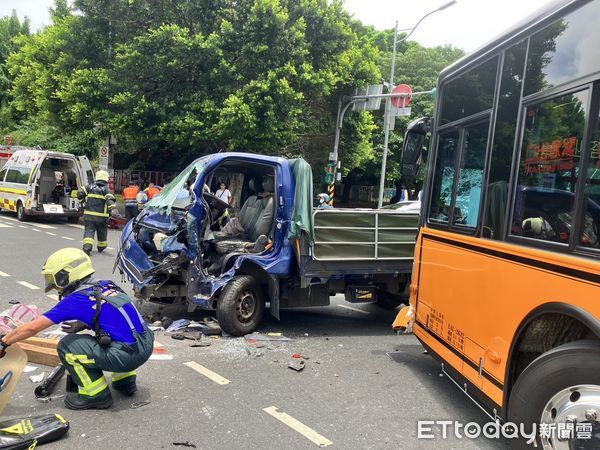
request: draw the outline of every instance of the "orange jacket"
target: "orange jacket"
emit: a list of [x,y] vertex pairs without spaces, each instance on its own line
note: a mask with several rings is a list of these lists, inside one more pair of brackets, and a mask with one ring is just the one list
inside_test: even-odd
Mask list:
[[127,186],[123,191],[123,197],[126,203],[129,203],[136,204],[136,197],[140,190],[138,186]]
[[161,192],[161,190],[155,186],[154,187],[150,187],[145,190],[146,193],[148,197],[148,199],[152,199],[155,196]]

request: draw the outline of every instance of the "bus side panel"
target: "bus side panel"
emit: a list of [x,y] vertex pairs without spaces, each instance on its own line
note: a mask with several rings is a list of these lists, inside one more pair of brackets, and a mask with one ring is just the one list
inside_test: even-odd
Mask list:
[[[446,345],[464,354],[463,375],[473,382],[473,366],[483,356],[482,386],[487,395],[502,404],[498,399],[502,391],[512,339],[524,318],[533,310],[546,303],[557,302],[578,306],[600,319],[600,305],[596,302],[600,291],[598,284],[568,276],[575,270],[589,274],[588,278],[600,280],[600,264],[590,260],[537,250],[532,248],[479,239],[431,229],[423,229],[417,311],[425,303],[430,307],[440,336],[444,339]],[[496,363],[490,359],[493,354],[500,356]],[[465,345],[470,340],[473,344]]]

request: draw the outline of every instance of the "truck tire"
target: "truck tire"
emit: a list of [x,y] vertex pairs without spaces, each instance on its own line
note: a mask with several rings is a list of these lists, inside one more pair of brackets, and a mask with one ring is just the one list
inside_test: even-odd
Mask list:
[[399,306],[404,303],[408,304],[408,301],[403,295],[399,294],[394,294],[387,292],[379,291],[377,294],[377,298],[375,302],[376,305],[384,309],[389,309],[387,310],[393,309]]
[[23,206],[22,202],[19,201],[17,204],[17,219],[22,222],[24,222],[28,220],[28,218],[25,212],[24,206]]
[[[592,427],[592,440],[568,443],[569,448],[584,448],[593,443],[597,445],[600,438],[600,368],[600,345],[599,341],[581,340],[562,345],[544,353],[527,366],[518,378],[510,394],[507,415],[510,422],[517,424],[524,423],[526,433],[530,433],[533,425],[547,423],[555,430],[560,429],[557,424],[573,423],[574,430],[576,424],[586,423]],[[544,448],[554,448],[559,443],[557,435],[553,437],[541,436],[538,432],[537,443]],[[525,448],[526,443],[522,440],[521,445]],[[565,444],[564,440],[559,446]]]
[[244,275],[234,277],[224,288],[216,304],[217,319],[222,329],[226,332],[234,336],[241,336],[253,332],[258,326],[262,318],[265,308],[265,301],[261,287],[252,276]]

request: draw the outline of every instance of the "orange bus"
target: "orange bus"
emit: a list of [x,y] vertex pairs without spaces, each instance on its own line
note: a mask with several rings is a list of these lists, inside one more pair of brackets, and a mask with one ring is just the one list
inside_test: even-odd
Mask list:
[[[439,78],[421,218],[410,292],[410,306],[399,312],[394,328],[410,327],[423,346],[442,363],[442,370],[494,419],[518,423],[587,424],[600,436],[600,154],[599,150],[600,112],[600,1],[560,1],[551,3],[493,41],[443,71]],[[549,437],[541,442],[551,448],[558,444]]]

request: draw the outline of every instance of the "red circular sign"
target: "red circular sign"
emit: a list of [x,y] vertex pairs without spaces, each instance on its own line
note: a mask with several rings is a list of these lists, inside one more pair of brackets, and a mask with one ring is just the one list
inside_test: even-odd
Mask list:
[[107,146],[103,146],[100,151],[100,156],[106,157],[107,155],[108,157],[109,150]]
[[392,97],[391,100],[392,105],[397,108],[407,107],[411,103],[412,99],[412,90],[409,85],[404,84],[400,84],[393,89],[392,93],[397,94],[408,94],[408,96],[399,97]]

